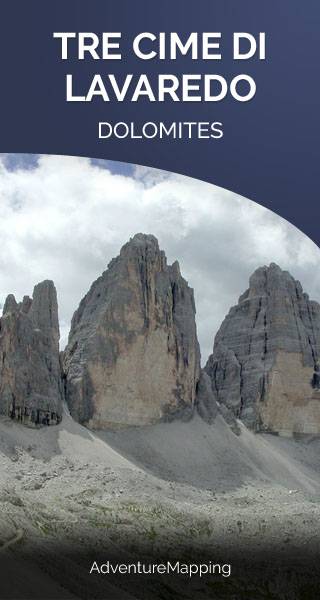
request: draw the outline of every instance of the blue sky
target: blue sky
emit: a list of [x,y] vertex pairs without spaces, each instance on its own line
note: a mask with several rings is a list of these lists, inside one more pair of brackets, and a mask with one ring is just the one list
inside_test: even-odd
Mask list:
[[[10,171],[15,171],[19,169],[29,170],[37,167],[40,155],[36,154],[16,153],[18,154],[0,154],[6,167]],[[90,160],[91,164],[108,170],[112,173],[127,176],[133,176],[134,170],[134,165],[115,161],[91,158]]]

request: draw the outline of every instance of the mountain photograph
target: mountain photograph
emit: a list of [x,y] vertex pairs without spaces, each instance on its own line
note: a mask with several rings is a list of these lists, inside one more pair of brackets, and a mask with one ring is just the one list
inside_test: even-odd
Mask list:
[[2,155],[0,159],[0,193],[3,203],[0,284],[0,548],[0,598],[10,600],[103,600],[203,600],[208,599],[297,600],[317,598],[320,580],[320,303],[319,249],[306,236],[279,216],[240,196],[187,177],[126,164],[77,158],[36,155]]

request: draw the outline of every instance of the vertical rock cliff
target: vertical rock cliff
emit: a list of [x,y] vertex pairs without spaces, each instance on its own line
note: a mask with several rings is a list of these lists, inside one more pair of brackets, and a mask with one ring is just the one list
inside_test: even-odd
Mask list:
[[3,315],[0,320],[0,414],[7,415],[25,424],[42,425],[54,424],[60,421],[62,409],[62,393],[61,372],[59,358],[59,334],[58,309],[56,292],[53,282],[45,281],[35,286],[32,299],[26,295],[21,303],[17,303],[13,295],[7,297],[3,310]]
[[320,306],[317,302],[311,301],[298,282],[287,272],[282,270],[275,264],[257,269],[250,278],[249,289],[240,297],[237,305],[231,308],[215,338],[213,353],[209,358],[205,369],[211,380],[213,389],[219,402],[225,405],[248,426],[258,431],[268,431],[288,435],[295,433],[320,434]]
[[95,281],[73,316],[69,340],[63,358],[66,397],[72,416],[77,420],[93,428],[101,428],[113,425],[141,425],[175,417],[180,414],[192,413],[200,371],[200,354],[196,331],[193,291],[181,275],[178,263],[168,266],[164,252],[159,249],[157,238],[151,235],[137,234],[122,248],[119,256],[111,261],[106,271]]

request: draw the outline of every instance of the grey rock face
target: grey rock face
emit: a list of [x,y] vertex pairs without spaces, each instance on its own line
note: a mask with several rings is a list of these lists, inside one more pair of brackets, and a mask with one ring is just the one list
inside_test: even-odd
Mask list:
[[197,404],[197,410],[202,419],[209,423],[209,424],[213,422],[218,412],[218,408],[215,395],[211,383],[211,379],[204,370],[201,370],[199,382],[198,383],[196,400]]
[[137,234],[122,248],[119,256],[111,261],[106,271],[95,281],[73,316],[68,345],[65,351],[63,361],[66,383],[66,397],[72,416],[77,420],[93,428],[101,428],[113,425],[140,425],[173,418],[178,415],[192,413],[200,370],[200,355],[195,322],[195,310],[193,292],[181,275],[178,263],[168,266],[164,252],[159,249],[157,239],[151,235]]
[[274,431],[287,435],[294,433],[320,433],[320,392],[319,387],[320,375],[319,366],[320,344],[320,305],[316,302],[311,301],[303,291],[300,283],[287,272],[281,270],[275,263],[256,270],[250,278],[249,289],[240,297],[237,305],[231,308],[215,338],[213,353],[209,358],[205,369],[210,378],[218,401],[226,406],[249,427],[256,430]]
[[3,310],[3,315],[0,320],[0,413],[11,417],[29,425],[54,424],[61,420],[62,406],[62,392],[61,371],[59,359],[59,331],[57,297],[53,282],[45,281],[35,286],[32,299],[25,295],[22,302],[17,303],[13,295],[8,295]]
[[217,392],[213,389],[211,379],[205,370],[201,369],[200,378],[198,384],[196,398],[197,411],[201,418],[209,424],[213,423],[219,413],[235,435],[240,435],[240,430],[236,416],[226,405],[217,403]]

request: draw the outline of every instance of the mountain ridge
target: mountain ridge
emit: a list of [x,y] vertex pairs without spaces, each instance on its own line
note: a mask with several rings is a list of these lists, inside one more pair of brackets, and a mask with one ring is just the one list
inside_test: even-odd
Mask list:
[[150,234],[138,233],[122,246],[118,256],[110,261],[106,270],[92,284],[73,315],[67,347],[58,357],[59,329],[57,296],[53,282],[46,280],[34,287],[33,299],[25,296],[19,304],[10,293],[5,302],[0,323],[0,412],[28,425],[37,426],[57,423],[62,417],[61,402],[66,399],[73,418],[92,429],[149,425],[174,419],[189,420],[196,412],[210,425],[220,414],[235,433],[240,434],[238,419],[255,432],[269,432],[284,435],[320,435],[320,305],[309,298],[298,281],[275,263],[257,268],[250,277],[248,289],[239,297],[238,304],[231,307],[215,337],[213,350],[203,370],[200,366],[200,349],[197,336],[194,295],[186,280],[182,277],[178,260],[169,265],[156,237]]

